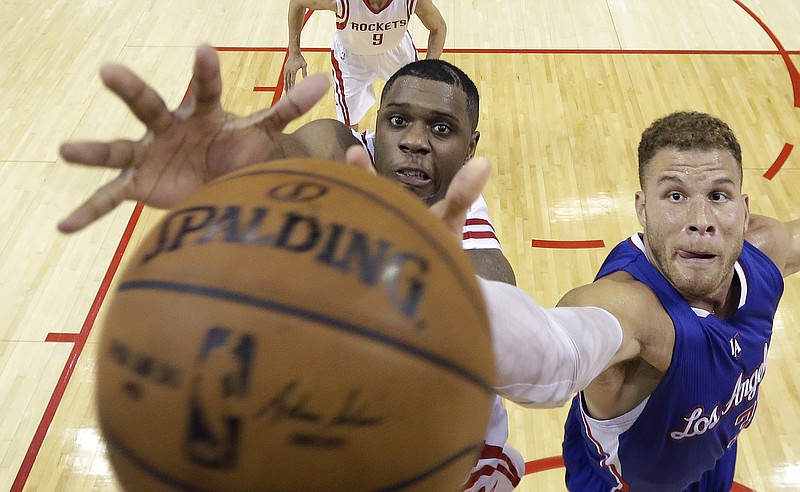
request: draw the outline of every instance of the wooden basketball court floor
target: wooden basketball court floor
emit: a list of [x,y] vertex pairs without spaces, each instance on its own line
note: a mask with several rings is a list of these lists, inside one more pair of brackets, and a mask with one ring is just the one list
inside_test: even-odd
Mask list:
[[[636,189],[635,152],[640,132],[654,119],[679,108],[715,113],[733,126],[744,148],[745,190],[751,197],[751,210],[786,220],[800,215],[800,60],[800,4],[794,0],[704,0],[545,0],[514,2],[495,0],[436,0],[449,26],[445,57],[476,79],[482,97],[479,152],[494,161],[493,176],[485,192],[494,224],[521,286],[544,305],[552,305],[571,287],[589,281],[610,247],[639,228],[632,207]],[[96,72],[103,62],[124,62],[157,87],[170,106],[178,104],[187,87],[195,46],[204,41],[221,48],[226,108],[241,114],[271,105],[277,96],[287,36],[285,1],[91,0],[6,0],[0,7],[0,198],[0,490],[76,491],[117,489],[94,419],[93,390],[96,339],[102,327],[103,299],[114,290],[114,273],[159,213],[127,204],[83,232],[66,237],[55,232],[55,222],[113,174],[67,166],[57,156],[58,143],[68,139],[139,138],[143,128],[101,85]],[[741,439],[736,479],[742,490],[800,490],[800,397],[796,380],[800,377],[800,279],[789,278],[779,311],[757,417]],[[511,441],[522,451],[530,471],[519,486],[521,491],[564,490],[559,454],[564,410],[525,410],[510,404]],[[302,33],[311,72],[330,69],[326,51],[333,29],[332,13],[315,12]],[[328,97],[305,118],[334,117],[332,97]],[[426,33],[416,18],[411,29],[418,47],[425,47]],[[371,127],[374,113],[363,121]]]

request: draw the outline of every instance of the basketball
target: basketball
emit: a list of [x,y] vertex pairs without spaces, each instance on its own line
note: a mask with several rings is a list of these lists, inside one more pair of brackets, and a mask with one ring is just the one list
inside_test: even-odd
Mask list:
[[164,215],[134,250],[106,306],[98,350],[96,387],[99,423],[115,473],[125,490],[326,491],[459,491],[477,458],[488,423],[495,369],[487,317],[472,265],[453,236],[419,199],[389,180],[334,162],[295,159],[250,166],[213,181]]

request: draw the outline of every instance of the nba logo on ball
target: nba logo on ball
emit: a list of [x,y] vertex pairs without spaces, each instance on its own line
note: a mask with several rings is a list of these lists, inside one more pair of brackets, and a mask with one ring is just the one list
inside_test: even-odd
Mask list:
[[97,384],[98,415],[111,461],[122,486],[130,490],[280,490],[285,491],[458,490],[476,459],[488,423],[494,368],[487,317],[472,268],[458,242],[417,198],[390,181],[341,164],[308,160],[290,160],[251,166],[210,183],[167,214],[155,225],[133,254],[107,309],[101,336]]
[[210,467],[235,467],[243,415],[221,411],[219,409],[232,409],[237,406],[226,404],[224,400],[245,399],[249,391],[249,375],[255,351],[255,338],[248,334],[235,334],[232,330],[221,327],[213,327],[206,334],[197,357],[191,385],[187,434],[187,456],[196,463]]

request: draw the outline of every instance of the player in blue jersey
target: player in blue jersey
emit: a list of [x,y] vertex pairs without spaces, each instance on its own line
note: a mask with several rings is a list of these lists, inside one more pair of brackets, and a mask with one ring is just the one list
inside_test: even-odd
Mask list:
[[737,435],[751,423],[757,407],[758,390],[766,368],[773,318],[783,291],[783,277],[800,270],[800,220],[785,223],[749,213],[747,196],[742,193],[742,160],[740,146],[729,126],[704,113],[678,112],[658,120],[643,133],[638,152],[641,190],[635,196],[636,213],[644,230],[613,248],[593,283],[573,290],[561,299],[559,306],[598,306],[612,313],[620,322],[626,336],[610,366],[574,398],[566,423],[563,447],[568,489],[583,492],[622,490],[654,492],[666,491],[729,492],[733,483]]

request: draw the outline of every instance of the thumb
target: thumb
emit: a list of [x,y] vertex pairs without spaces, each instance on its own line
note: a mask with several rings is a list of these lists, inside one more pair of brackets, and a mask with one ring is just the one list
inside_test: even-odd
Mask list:
[[488,181],[491,169],[491,165],[487,159],[480,157],[476,157],[467,162],[455,175],[443,199],[430,207],[430,211],[442,220],[449,230],[460,237],[462,233],[466,217],[467,210],[478,197]]
[[366,149],[360,145],[353,145],[346,150],[346,161],[349,166],[363,169],[373,174],[377,174],[370,157]]

